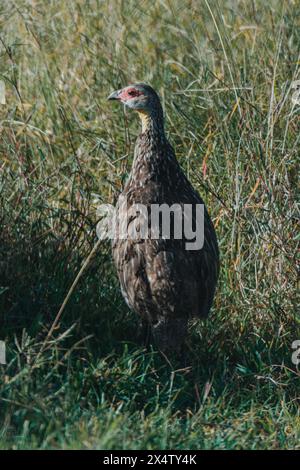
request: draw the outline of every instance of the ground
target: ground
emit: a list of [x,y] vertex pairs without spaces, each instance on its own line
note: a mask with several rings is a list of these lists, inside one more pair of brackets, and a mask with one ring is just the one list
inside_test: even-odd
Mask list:
[[[17,0],[0,4],[1,33],[0,160],[0,339],[6,342],[7,364],[0,366],[0,448],[202,449],[300,449],[299,369],[292,359],[292,343],[300,338],[300,325],[296,287],[298,238],[296,204],[299,163],[299,100],[294,83],[299,77],[300,19],[296,1],[285,2],[197,0],[104,2],[95,1],[51,2]],[[166,118],[166,129],[182,167],[205,200],[217,230],[221,255],[221,273],[216,299],[209,320],[191,325],[185,367],[175,358],[169,363],[154,350],[143,350],[136,340],[137,321],[122,299],[111,258],[109,242],[101,242],[88,260],[96,241],[97,207],[100,202],[113,203],[129,172],[139,123],[135,115],[105,101],[110,91],[139,80],[151,83],[161,95]]]

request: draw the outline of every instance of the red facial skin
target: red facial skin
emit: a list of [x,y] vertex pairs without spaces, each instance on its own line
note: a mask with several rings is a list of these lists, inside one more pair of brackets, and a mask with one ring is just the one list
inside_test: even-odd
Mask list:
[[132,87],[133,88],[128,88],[124,90],[119,94],[118,99],[124,102],[133,98],[135,98],[142,95],[143,93],[140,91]]

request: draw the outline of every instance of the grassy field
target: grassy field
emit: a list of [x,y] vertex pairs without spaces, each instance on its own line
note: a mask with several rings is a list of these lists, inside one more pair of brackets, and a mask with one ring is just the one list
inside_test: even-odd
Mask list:
[[[0,340],[6,340],[7,365],[0,365],[0,448],[125,449],[300,449],[300,370],[292,361],[292,342],[300,338],[299,297],[297,290],[297,249],[299,245],[296,204],[299,193],[299,104],[295,103],[293,81],[300,79],[300,18],[298,1],[282,1],[148,0],[76,1],[2,0],[0,7],[0,78],[7,102],[0,105]],[[135,139],[139,128],[137,116],[105,101],[110,91],[136,81],[151,83],[162,96],[168,136],[187,175],[204,198],[215,223],[220,245],[222,267],[218,291],[210,319],[190,326],[188,368],[172,359],[170,365],[155,351],[143,351],[136,341],[137,320],[122,300],[107,241],[91,252],[96,243],[97,203],[114,202],[130,170]],[[78,283],[69,291],[79,272]]]

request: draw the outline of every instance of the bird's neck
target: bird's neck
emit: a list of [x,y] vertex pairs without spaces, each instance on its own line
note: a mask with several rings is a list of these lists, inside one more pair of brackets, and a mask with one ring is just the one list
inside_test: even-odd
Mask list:
[[138,112],[141,121],[142,127],[142,134],[148,134],[151,139],[158,141],[164,142],[165,140],[164,127],[162,110],[158,110],[150,113],[142,111]]
[[131,180],[138,183],[140,186],[147,183],[146,182],[150,179],[159,175],[163,167],[165,167],[164,160],[166,156],[167,142],[164,131],[163,118],[163,113],[161,108],[151,113],[139,112],[142,125],[142,132],[139,136],[136,143],[132,168],[131,173]]

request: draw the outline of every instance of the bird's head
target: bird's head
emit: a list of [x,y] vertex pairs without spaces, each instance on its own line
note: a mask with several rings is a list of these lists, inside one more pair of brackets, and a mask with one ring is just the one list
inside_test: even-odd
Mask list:
[[137,83],[135,84],[129,85],[124,88],[117,90],[113,92],[108,96],[108,100],[116,100],[122,103],[129,108],[136,110],[139,114],[142,121],[144,131],[147,126],[148,126],[150,118],[158,120],[161,120],[162,116],[162,109],[158,95],[152,87],[146,84],[142,83]]

